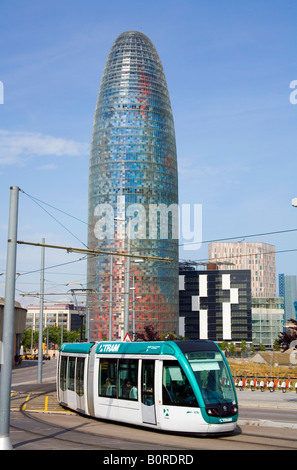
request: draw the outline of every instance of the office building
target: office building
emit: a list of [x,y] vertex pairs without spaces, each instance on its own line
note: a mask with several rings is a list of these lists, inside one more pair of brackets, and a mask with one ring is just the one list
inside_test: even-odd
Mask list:
[[[81,322],[85,317],[85,307],[83,306],[77,307],[73,304],[66,304],[45,304],[43,307],[43,328],[56,326],[65,329],[69,331],[75,330],[79,330],[81,326]],[[27,309],[26,328],[33,328],[33,330],[39,330],[40,306],[38,305],[29,305]]]
[[252,326],[253,344],[256,346],[262,345],[269,349],[273,349],[275,340],[283,330],[284,324],[284,302],[282,297],[266,298],[265,297],[261,298],[252,298]]
[[[210,262],[228,261],[231,264],[227,268],[231,270],[248,269],[251,271],[251,287],[252,297],[276,297],[276,278],[275,255],[275,246],[259,242],[214,242],[209,244],[208,251],[208,257]],[[222,269],[219,265],[217,269]]]
[[297,301],[297,275],[291,275],[279,274],[279,294],[284,300],[284,318],[285,324],[289,320],[296,317],[296,312],[294,302]]
[[129,291],[129,332],[131,337],[134,324],[136,331],[143,331],[145,325],[153,324],[156,331],[178,331],[178,239],[175,226],[175,208],[178,202],[177,167],[175,135],[172,111],[164,71],[158,54],[151,40],[140,32],[129,31],[120,35],[115,41],[107,58],[100,86],[94,117],[90,161],[89,188],[88,248],[113,253],[126,253],[171,259],[171,263],[165,263],[131,258],[129,267],[127,258],[109,254],[88,258],[88,327],[90,340],[108,338],[114,340],[123,339],[125,320],[125,300]]
[[179,275],[180,323],[179,334],[189,339],[207,339],[220,342],[225,341],[239,343],[243,340],[251,343],[252,340],[251,299],[251,275],[249,270],[197,270],[188,266],[185,268],[181,263]]

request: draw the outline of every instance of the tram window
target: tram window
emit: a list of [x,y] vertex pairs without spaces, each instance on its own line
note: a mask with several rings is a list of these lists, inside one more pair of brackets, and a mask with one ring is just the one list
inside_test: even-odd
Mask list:
[[198,407],[198,404],[191,386],[183,370],[177,361],[164,361],[163,366],[163,405],[188,406],[193,406]]
[[79,396],[83,396],[84,394],[84,370],[85,358],[81,357],[78,357],[77,359],[76,370],[76,392]]
[[98,394],[99,396],[112,397],[116,397],[116,388],[117,366],[117,359],[101,359],[99,367],[99,373]]
[[138,398],[137,384],[138,376],[138,360],[134,359],[127,359],[123,360],[119,360],[118,383],[119,389],[118,394],[118,398],[128,399],[133,400],[137,400]]
[[68,390],[70,390],[74,391],[74,386],[75,370],[75,366],[76,358],[74,357],[69,357],[68,364],[68,375],[67,379],[68,379],[67,385]]
[[217,352],[211,351],[195,351],[197,352],[186,353],[186,356],[192,369],[206,404],[212,404],[224,401],[231,402],[235,400],[234,389],[233,391],[232,381],[222,355],[218,350]]
[[66,356],[62,356],[61,358],[60,367],[60,387],[62,391],[64,391],[66,390],[66,386],[67,368],[67,358]]
[[142,376],[141,380],[142,386],[142,403],[148,406],[154,405],[154,371],[155,361],[151,360],[143,360],[142,363]]

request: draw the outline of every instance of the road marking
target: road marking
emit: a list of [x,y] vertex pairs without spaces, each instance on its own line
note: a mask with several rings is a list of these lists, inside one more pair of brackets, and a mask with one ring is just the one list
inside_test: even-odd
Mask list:
[[65,414],[70,415],[75,414],[75,411],[62,407],[58,402],[55,395],[38,396],[31,393],[19,393],[11,392],[11,397],[14,397],[11,401],[11,411],[19,411],[21,406],[24,411],[35,413]]
[[23,407],[23,410],[25,410],[27,405],[27,403],[30,398],[30,394],[28,394],[26,398],[25,403]]

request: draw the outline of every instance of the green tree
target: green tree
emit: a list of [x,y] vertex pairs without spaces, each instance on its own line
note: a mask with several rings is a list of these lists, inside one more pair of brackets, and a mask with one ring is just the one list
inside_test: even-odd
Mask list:
[[[24,350],[28,350],[31,348],[32,334],[32,328],[27,328],[22,335],[21,339],[21,343],[23,346]],[[33,331],[33,340],[32,347],[35,348],[38,343],[39,339],[39,335],[38,331]]]
[[234,356],[235,354],[235,349],[236,351],[235,344],[232,342],[228,344],[228,350],[230,354]]
[[280,350],[280,346],[277,337],[274,341],[274,345],[273,347],[275,351],[279,351]]
[[245,354],[245,353],[247,349],[247,342],[244,340],[242,340],[241,343],[241,349],[242,355],[244,358]]
[[[44,328],[43,333],[43,342],[46,342],[48,334],[48,339],[49,343],[52,343],[59,346],[61,345],[61,327],[54,326],[52,327],[48,327]],[[63,342],[74,342],[80,340],[80,331],[76,331],[74,330],[70,332],[64,328],[63,331]],[[32,329],[26,329],[23,334],[21,339],[21,343],[26,351],[31,348],[31,337]],[[33,333],[33,348],[38,348],[39,342],[39,331],[35,330]]]
[[225,340],[219,345],[221,350],[223,351],[227,350],[227,345],[225,341]]

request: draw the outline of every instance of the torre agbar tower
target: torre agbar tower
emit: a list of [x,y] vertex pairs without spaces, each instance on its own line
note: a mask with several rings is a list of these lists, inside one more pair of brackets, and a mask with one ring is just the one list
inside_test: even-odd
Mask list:
[[[140,258],[101,254],[88,259],[88,296],[87,300],[89,340],[113,340],[123,339],[124,333],[128,331],[131,337],[136,332],[143,332],[145,326],[152,324],[156,332],[178,332],[178,243],[177,214],[178,192],[176,147],[173,118],[167,85],[162,65],[157,52],[150,39],[140,32],[129,31],[120,35],[113,44],[105,65],[98,96],[93,125],[89,178],[88,248],[115,253],[129,253]],[[170,263],[148,259],[143,260],[140,256],[170,258]],[[127,304],[129,313],[128,321],[127,316]]]

